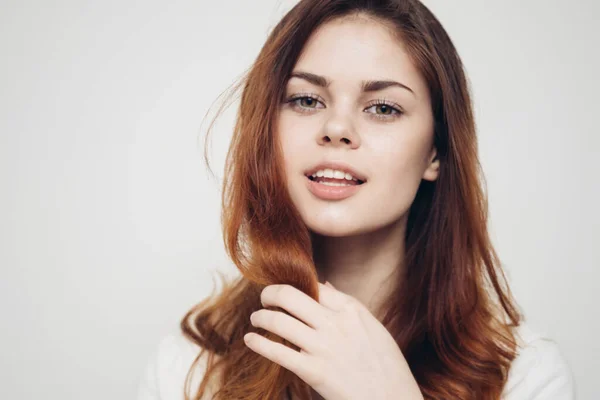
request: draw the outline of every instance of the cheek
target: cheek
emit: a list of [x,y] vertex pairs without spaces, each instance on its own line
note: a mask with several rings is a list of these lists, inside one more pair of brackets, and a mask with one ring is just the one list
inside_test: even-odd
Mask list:
[[317,121],[303,120],[297,116],[284,114],[279,119],[276,128],[276,134],[281,146],[284,167],[287,176],[294,179],[301,175],[302,171],[319,159],[322,154],[316,142],[316,135],[321,129]]
[[276,136],[280,142],[284,166],[287,174],[297,169],[297,166],[303,162],[301,158],[305,156],[304,154],[305,150],[302,146],[301,136],[295,130],[293,124],[286,123],[286,118],[281,118],[276,129]]
[[373,154],[377,154],[372,163],[374,180],[376,191],[375,196],[380,198],[384,201],[389,201],[388,205],[403,208],[409,207],[413,200],[422,179],[426,166],[425,161],[429,152],[429,137],[425,135],[407,136],[409,135],[391,140],[385,140],[378,143],[373,149]]
[[372,165],[380,170],[386,171],[385,176],[395,176],[402,180],[411,177],[421,176],[426,166],[424,162],[429,151],[429,143],[428,136],[424,135],[398,135],[395,137],[391,134],[371,144],[371,150],[374,155]]

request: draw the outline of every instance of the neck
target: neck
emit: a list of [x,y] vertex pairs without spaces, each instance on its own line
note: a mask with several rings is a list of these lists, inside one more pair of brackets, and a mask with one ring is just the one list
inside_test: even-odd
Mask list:
[[394,288],[398,281],[397,277],[403,273],[403,263],[405,248],[406,217],[402,217],[394,223],[376,231],[350,236],[339,237],[323,236],[313,233],[314,260],[321,282],[328,281],[339,290],[359,300],[375,315],[388,294]]

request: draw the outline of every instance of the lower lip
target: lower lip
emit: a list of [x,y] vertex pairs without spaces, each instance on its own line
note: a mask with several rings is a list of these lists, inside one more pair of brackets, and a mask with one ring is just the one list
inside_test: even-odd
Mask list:
[[308,182],[307,183],[308,188],[312,194],[319,198],[326,200],[341,200],[349,197],[356,193],[364,183],[360,185],[340,186],[331,186],[322,184],[306,178]]

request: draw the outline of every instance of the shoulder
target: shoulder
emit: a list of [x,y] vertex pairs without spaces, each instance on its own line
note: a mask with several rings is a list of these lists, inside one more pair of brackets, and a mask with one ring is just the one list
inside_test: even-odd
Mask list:
[[[175,331],[164,336],[159,342],[150,356],[138,385],[138,400],[183,400],[185,383],[188,372],[201,350],[199,346],[189,340],[180,332]],[[198,387],[205,372],[207,363],[207,355],[205,351],[193,372],[191,386],[192,390]]]
[[575,400],[575,391],[574,382],[570,366],[561,351],[557,343],[547,335],[538,331],[525,323],[522,324],[514,330],[518,344],[516,357],[513,361],[510,368],[507,382],[504,389],[502,399],[507,400]]

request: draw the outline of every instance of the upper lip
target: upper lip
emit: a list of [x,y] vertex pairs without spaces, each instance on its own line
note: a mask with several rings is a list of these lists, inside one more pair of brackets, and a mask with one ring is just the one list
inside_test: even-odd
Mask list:
[[357,179],[363,182],[366,182],[366,176],[350,165],[346,163],[338,161],[326,161],[318,164],[305,171],[305,176],[310,176],[320,170],[329,169],[342,171],[348,173]]

